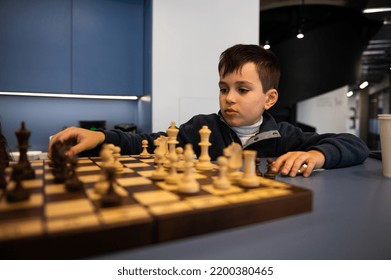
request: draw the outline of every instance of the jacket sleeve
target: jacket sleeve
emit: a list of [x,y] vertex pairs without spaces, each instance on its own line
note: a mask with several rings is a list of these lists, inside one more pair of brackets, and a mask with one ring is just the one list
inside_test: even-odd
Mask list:
[[281,123],[279,129],[282,136],[281,140],[283,143],[282,145],[286,152],[291,151],[302,151],[317,150],[323,153],[325,157],[325,161],[324,168],[330,169],[350,166],[362,163],[369,156],[369,150],[365,142],[354,135],[347,133],[329,133],[321,134],[304,132],[300,129],[287,123]]

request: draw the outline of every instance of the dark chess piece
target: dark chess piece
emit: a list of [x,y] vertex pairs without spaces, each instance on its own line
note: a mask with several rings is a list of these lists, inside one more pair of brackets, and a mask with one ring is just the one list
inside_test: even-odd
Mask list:
[[7,201],[10,202],[19,202],[28,200],[30,196],[30,192],[24,188],[23,187],[22,182],[24,174],[24,167],[18,164],[17,164],[13,166],[13,171],[12,173],[13,175],[10,181],[15,183],[15,185],[13,189],[7,192],[6,197]]
[[255,162],[256,164],[256,175],[262,177],[263,177],[263,173],[262,173],[260,168],[261,164],[261,158],[257,157],[256,158]]
[[276,172],[273,172],[271,168],[272,168],[273,164],[273,159],[271,158],[267,158],[266,163],[266,172],[264,173],[264,177],[270,179],[275,179],[275,178],[277,174]]
[[19,155],[19,160],[18,165],[23,167],[23,172],[22,179],[34,179],[35,177],[35,172],[30,163],[28,159],[27,152],[29,146],[28,143],[31,132],[25,128],[25,123],[21,121],[21,125],[20,129],[15,132],[17,139],[18,143]]
[[78,177],[76,171],[77,163],[77,159],[75,158],[70,158],[69,161],[69,175],[65,182],[65,188],[70,192],[78,192],[82,190],[83,190],[83,186],[84,184]]
[[60,141],[57,141],[52,144],[51,150],[52,148],[52,157],[51,161],[52,173],[54,177],[54,182],[57,183],[64,183],[67,179],[69,175],[68,158],[69,160],[69,158],[66,153],[69,148],[67,145]]
[[10,156],[7,150],[7,141],[5,137],[2,132],[1,125],[0,123],[0,166],[3,167],[8,167],[9,165],[10,160]]
[[6,167],[2,164],[0,162],[0,191],[1,189],[5,190],[6,188],[6,178],[5,169]]
[[115,167],[106,167],[102,170],[104,170],[106,177],[106,179],[109,185],[107,192],[102,198],[101,201],[101,206],[104,207],[111,207],[120,205],[121,203],[122,198],[116,192],[114,188],[114,184],[116,180],[115,175],[116,175],[116,171]]

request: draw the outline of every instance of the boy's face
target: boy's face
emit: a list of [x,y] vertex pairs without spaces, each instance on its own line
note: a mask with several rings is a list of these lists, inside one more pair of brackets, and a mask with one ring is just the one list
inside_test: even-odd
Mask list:
[[272,89],[265,93],[264,93],[262,84],[259,78],[255,64],[250,62],[243,65],[241,72],[235,71],[222,77],[220,72],[220,83],[219,81],[220,93],[219,100],[221,112],[226,122],[231,126],[240,126],[251,125],[259,121],[264,111],[272,107],[278,99],[278,94],[276,90]]

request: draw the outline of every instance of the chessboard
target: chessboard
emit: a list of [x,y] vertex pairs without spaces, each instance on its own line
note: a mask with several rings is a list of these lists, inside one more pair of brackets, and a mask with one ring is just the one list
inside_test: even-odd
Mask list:
[[[218,174],[218,170],[196,171],[196,179],[200,185],[200,191],[194,194],[185,194],[177,192],[177,186],[150,179],[155,169],[154,156],[144,159],[136,156],[121,156],[119,160],[124,168],[117,174],[115,191],[121,198],[120,204],[110,207],[102,206],[102,195],[95,191],[95,185],[101,175],[101,161],[99,157],[79,158],[76,170],[78,177],[84,184],[82,191],[74,192],[67,191],[63,183],[55,183],[51,169],[50,160],[35,160],[30,163],[35,172],[35,179],[23,180],[23,187],[30,192],[29,200],[9,203],[6,198],[5,190],[0,190],[0,259],[64,259],[87,258],[94,255],[154,244],[256,223],[282,218],[287,216],[312,211],[312,191],[276,180],[259,177],[259,187],[245,188],[234,185],[227,189],[218,189],[213,186],[213,180]],[[13,163],[5,171],[9,179]]]

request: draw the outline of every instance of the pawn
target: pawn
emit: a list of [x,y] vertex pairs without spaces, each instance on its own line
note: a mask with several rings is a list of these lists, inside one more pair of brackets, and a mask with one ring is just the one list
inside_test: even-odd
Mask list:
[[184,153],[185,163],[185,168],[184,173],[181,179],[178,183],[178,190],[180,193],[184,193],[191,194],[198,193],[200,190],[200,186],[196,179],[194,172],[195,172],[194,161],[194,151],[191,144],[186,144]]
[[70,158],[69,161],[69,176],[66,180],[65,183],[65,187],[67,191],[72,192],[78,192],[82,190],[83,188],[84,183],[79,179],[76,172],[77,164],[78,163],[76,158]]
[[273,159],[269,158],[267,158],[266,165],[266,171],[264,175],[265,178],[271,179],[275,179],[276,175],[277,175],[275,171],[274,173],[272,170],[273,164]]
[[260,169],[261,163],[261,161],[262,163],[261,158],[257,157],[256,158],[255,163],[256,161],[256,172],[257,176],[263,177],[263,174]]
[[23,169],[24,167],[18,164],[14,166],[13,167],[13,174],[11,184],[13,181],[15,185],[13,189],[7,192],[6,198],[8,202],[19,202],[28,200],[30,196],[30,192],[27,190],[23,188],[22,182],[24,174],[23,173]]
[[213,183],[215,188],[220,189],[228,189],[231,185],[231,184],[227,176],[228,164],[228,160],[224,156],[220,156],[217,160],[217,163],[219,167],[219,177],[214,180]]
[[108,189],[106,194],[102,197],[101,202],[102,207],[108,207],[117,206],[121,204],[121,200],[122,200],[121,196],[118,195],[114,188],[116,172],[116,169],[113,167],[105,167],[104,171],[106,175],[106,179],[108,184]]
[[151,156],[151,155],[148,151],[148,142],[145,138],[143,141],[142,139],[142,147],[143,149],[141,153],[140,154],[140,158],[145,159],[150,158]]
[[117,172],[122,172],[123,170],[124,169],[122,164],[119,159],[121,155],[121,148],[118,146],[113,146],[112,148],[114,161],[114,165],[116,169]]
[[182,147],[177,147],[176,150],[176,152],[178,156],[177,169],[176,167],[178,173],[179,172],[183,172],[185,168],[184,153],[183,155],[184,151]]

